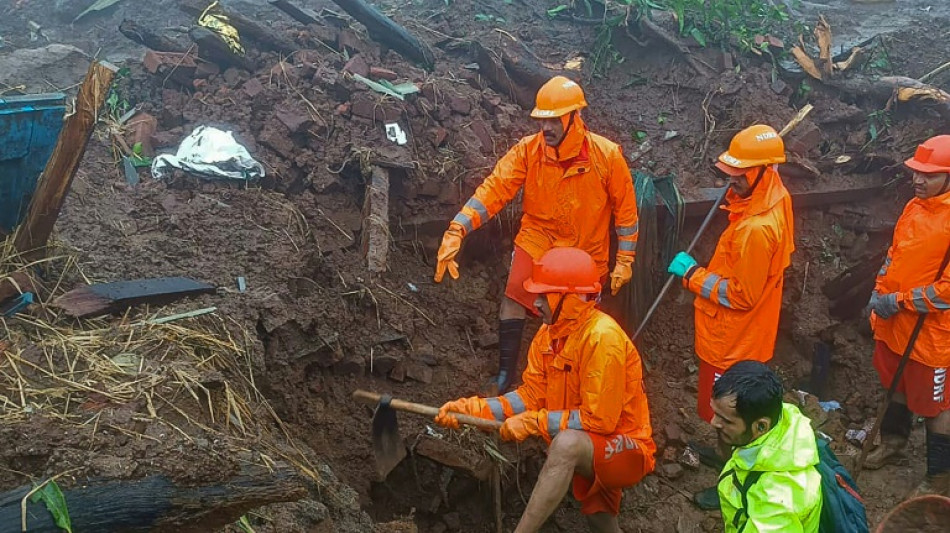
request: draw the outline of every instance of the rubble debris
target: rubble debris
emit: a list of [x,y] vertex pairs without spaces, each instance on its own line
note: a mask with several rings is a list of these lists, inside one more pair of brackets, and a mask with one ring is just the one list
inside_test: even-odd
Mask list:
[[151,50],[147,50],[142,61],[143,65],[147,72],[166,79],[170,79],[186,87],[191,86],[198,67],[196,54],[192,53],[164,52],[158,52]]
[[194,42],[198,45],[198,51],[199,57],[220,65],[225,68],[230,67],[235,67],[250,71],[255,70],[255,64],[249,59],[234,52],[229,45],[216,34],[208,29],[200,27],[194,27],[189,31],[189,35]]
[[63,309],[68,315],[78,318],[87,318],[121,311],[130,307],[141,304],[164,305],[183,298],[206,294],[213,294],[217,288],[213,285],[182,277],[165,278],[141,279],[88,285],[74,289],[56,298],[51,305]]
[[118,68],[106,62],[94,62],[90,66],[76,100],[76,110],[65,121],[54,149],[39,181],[25,219],[17,233],[14,246],[27,258],[37,258],[45,254],[45,247],[58,217],[68,191],[82,159],[88,142],[95,128],[99,111],[105,103],[106,97]]
[[[494,53],[478,42],[472,42],[472,51],[479,69],[478,73],[485,77],[496,91],[507,95],[524,109],[528,110],[534,107],[537,90],[554,75],[552,71],[541,64],[522,41],[511,38],[501,41],[500,51]],[[500,54],[501,62],[496,61],[495,56]]]
[[370,36],[374,40],[390,47],[401,55],[430,71],[434,68],[435,60],[433,53],[427,46],[404,28],[382,13],[372,5],[362,0],[333,0],[335,4],[341,7],[344,11],[366,27]]
[[482,481],[488,480],[493,470],[492,462],[489,458],[481,456],[470,448],[465,448],[442,439],[437,439],[424,434],[413,449],[413,453],[420,455],[438,463],[449,467]]
[[[218,5],[214,7],[214,13],[222,17],[243,36],[257,43],[267,50],[271,50],[284,55],[292,55],[301,49],[292,42],[284,37],[280,33],[265,27],[255,21],[228,7]],[[202,15],[208,8],[206,0],[178,0],[178,6],[183,12],[197,16]]]
[[27,94],[48,92],[51,85],[57,87],[71,87],[82,81],[89,68],[91,59],[85,52],[73,46],[61,44],[52,44],[39,48],[21,48],[0,57],[0,70],[3,74],[3,82],[7,84],[17,84],[22,92]]
[[271,5],[279,9],[289,15],[293,19],[306,25],[315,24],[319,24],[320,20],[316,12],[304,7],[298,5],[287,0],[267,0]]

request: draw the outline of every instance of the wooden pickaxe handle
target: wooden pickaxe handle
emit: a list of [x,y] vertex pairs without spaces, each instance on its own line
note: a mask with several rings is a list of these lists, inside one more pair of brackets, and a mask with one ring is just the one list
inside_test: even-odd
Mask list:
[[[389,405],[395,410],[417,414],[433,418],[438,414],[439,408],[422,404],[420,404],[393,398]],[[485,419],[458,413],[452,413],[458,420],[462,424],[476,427],[482,430],[492,432],[496,431],[501,427],[502,423],[495,420]],[[353,394],[353,398],[367,404],[376,405],[380,402],[382,395],[378,393],[362,390],[356,390]]]

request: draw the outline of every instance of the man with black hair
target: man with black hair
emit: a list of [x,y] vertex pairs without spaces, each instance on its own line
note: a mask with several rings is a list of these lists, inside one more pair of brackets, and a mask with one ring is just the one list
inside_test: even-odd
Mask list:
[[[895,393],[882,421],[881,442],[867,457],[865,468],[876,469],[892,462],[905,447],[911,431],[913,413],[926,419],[926,450],[927,470],[925,478],[909,496],[930,493],[950,495],[950,396],[947,392],[950,356],[950,273],[946,267],[950,229],[950,135],[940,135],[926,140],[904,164],[913,172],[912,181],[915,197],[908,202],[896,224],[893,241],[878,275],[869,306],[876,345],[872,362],[885,389],[892,385],[905,350],[910,349],[909,358],[896,385]],[[918,336],[914,337],[915,326],[920,328]]]
[[780,380],[766,365],[755,361],[743,361],[735,364],[725,371],[713,387],[712,407],[714,415],[711,423],[716,430],[720,441],[733,447],[733,452],[719,478],[718,491],[726,533],[793,532],[809,533],[818,532],[822,503],[821,476],[814,467],[819,463],[817,444],[810,422],[795,406],[782,402],[783,390]]

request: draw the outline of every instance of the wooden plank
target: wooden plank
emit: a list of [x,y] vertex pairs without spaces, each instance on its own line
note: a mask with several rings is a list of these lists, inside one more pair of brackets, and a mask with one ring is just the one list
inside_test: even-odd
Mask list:
[[371,272],[384,272],[386,268],[390,239],[389,222],[389,173],[387,169],[374,165],[370,180],[366,188],[363,210],[363,220],[361,236],[361,248],[367,260],[368,267]]
[[[793,207],[797,209],[807,209],[842,203],[857,203],[871,198],[882,191],[882,185],[871,185],[867,186],[837,189],[791,192]],[[687,217],[697,217],[706,216],[722,189],[712,188],[704,188],[695,191],[695,197],[685,202],[685,213]],[[657,207],[662,207],[659,202]]]
[[186,48],[172,39],[154,32],[149,28],[145,27],[130,19],[125,19],[119,26],[119,31],[125,36],[131,40],[157,52],[163,52],[182,53],[186,52]]
[[66,196],[84,155],[100,111],[104,105],[117,68],[109,63],[96,61],[91,64],[76,99],[75,112],[66,119],[54,150],[42,174],[28,212],[15,237],[15,247],[26,259],[33,260],[45,256],[47,243],[52,232]]

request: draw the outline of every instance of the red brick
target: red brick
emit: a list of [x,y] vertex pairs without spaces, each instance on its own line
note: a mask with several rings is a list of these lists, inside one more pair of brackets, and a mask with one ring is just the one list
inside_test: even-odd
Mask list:
[[263,84],[256,78],[251,78],[243,84],[242,88],[245,94],[250,98],[254,98],[260,94],[264,89]]
[[362,54],[357,54],[348,61],[343,68],[344,71],[366,77],[370,76],[370,68]]
[[296,134],[306,130],[313,122],[307,112],[300,108],[295,108],[279,107],[274,110],[273,116],[285,126],[286,126],[291,133]]
[[494,144],[490,128],[482,120],[477,120],[472,122],[469,128],[472,133],[478,140],[481,145],[482,153],[489,154],[494,152]]
[[461,115],[468,115],[471,111],[471,103],[467,99],[454,95],[450,95],[447,102],[451,111]]
[[143,156],[152,157],[156,154],[152,143],[152,139],[158,127],[158,120],[153,116],[147,113],[141,112],[135,115],[127,122],[126,126],[131,129],[132,143],[133,148],[137,144],[141,144]]
[[370,67],[369,72],[370,77],[374,79],[383,79],[391,81],[395,81],[399,76],[393,71],[385,68],[377,67]]
[[178,53],[170,53],[156,52],[152,50],[147,50],[143,59],[143,66],[149,73],[161,76],[167,76],[175,81],[184,85],[190,85],[195,76],[195,72],[197,68],[194,56],[190,54]]

